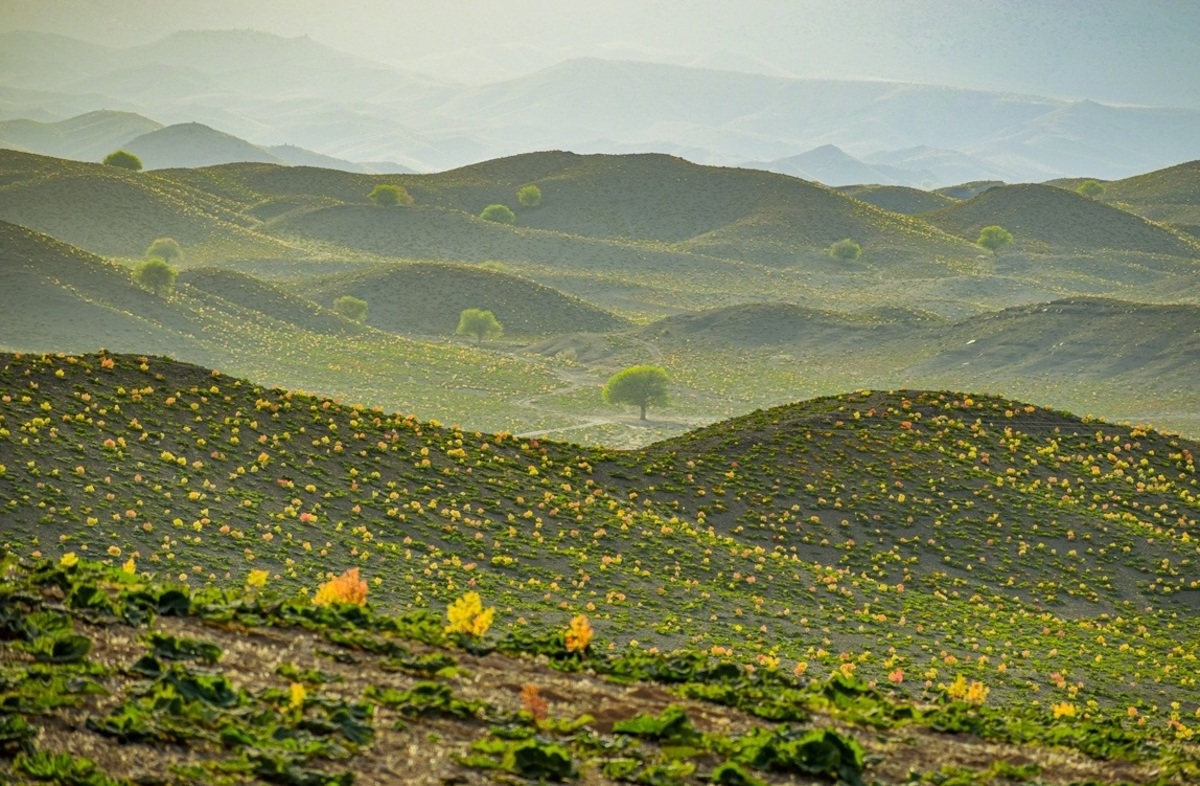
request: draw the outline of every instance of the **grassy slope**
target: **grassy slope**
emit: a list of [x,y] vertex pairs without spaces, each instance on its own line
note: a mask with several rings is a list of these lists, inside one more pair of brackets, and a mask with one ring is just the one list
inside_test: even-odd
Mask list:
[[270,570],[283,587],[312,587],[328,570],[360,565],[380,606],[394,610],[436,608],[473,586],[497,605],[502,630],[539,629],[586,610],[612,646],[730,647],[740,660],[771,652],[822,675],[837,668],[842,651],[867,678],[882,680],[897,665],[910,675],[916,696],[959,673],[988,682],[1002,704],[1071,697],[1047,683],[1047,674],[1065,674],[1082,699],[1149,709],[1172,698],[1194,702],[1190,672],[1171,665],[1200,643],[1194,616],[1197,500],[1193,442],[1003,401],[933,393],[861,393],[763,411],[633,453],[610,453],[571,445],[463,432],[254,385],[162,359],[41,358],[8,356],[0,375],[4,420],[3,539],[16,553],[118,555],[195,585],[241,582],[250,568]]

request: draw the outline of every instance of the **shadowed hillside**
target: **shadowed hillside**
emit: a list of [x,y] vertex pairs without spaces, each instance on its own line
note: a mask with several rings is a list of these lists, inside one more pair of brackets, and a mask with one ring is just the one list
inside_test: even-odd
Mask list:
[[1001,225],[1013,233],[1016,246],[1036,250],[1057,249],[1083,251],[1112,250],[1191,257],[1200,256],[1200,246],[1162,227],[1126,212],[1066,190],[1047,185],[1026,184],[993,188],[966,202],[944,208],[924,215],[930,222],[946,231],[973,241],[985,225]]
[[534,335],[580,331],[602,332],[621,329],[629,325],[626,321],[575,298],[525,279],[492,270],[456,265],[413,263],[379,268],[317,280],[301,287],[301,291],[313,300],[329,306],[338,297],[348,294],[368,301],[367,323],[382,330],[429,335],[450,335],[454,333],[461,311],[468,308],[483,308],[493,312],[509,334]]

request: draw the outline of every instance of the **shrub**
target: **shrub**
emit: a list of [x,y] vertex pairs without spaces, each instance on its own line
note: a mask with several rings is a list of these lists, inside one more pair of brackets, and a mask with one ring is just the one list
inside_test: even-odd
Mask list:
[[475,337],[479,346],[484,338],[497,338],[503,334],[503,327],[490,310],[469,308],[462,311],[455,335],[466,335]]
[[537,207],[541,204],[542,198],[542,194],[540,188],[534,184],[528,184],[521,187],[517,193],[518,202],[524,207],[533,208]]
[[1105,193],[1106,189],[1104,185],[1093,179],[1087,179],[1076,188],[1077,193],[1090,198],[1095,199],[1099,198]]
[[829,255],[836,259],[848,261],[854,260],[860,257],[862,252],[861,246],[857,243],[847,238],[836,242],[831,245],[828,250]]
[[138,156],[123,150],[117,150],[107,155],[103,160],[103,164],[133,171],[140,171],[143,167],[142,162]]
[[983,228],[976,243],[979,246],[995,253],[1001,248],[1013,241],[1013,236],[1009,231],[998,225],[992,225]]
[[350,320],[358,322],[362,322],[365,318],[368,311],[368,302],[350,295],[345,295],[336,299],[332,305],[334,311],[340,315]]
[[158,258],[170,263],[180,260],[183,255],[182,249],[179,243],[171,237],[161,237],[154,240],[147,249],[145,256],[149,258]]
[[515,215],[512,210],[505,205],[501,204],[491,204],[482,211],[479,217],[485,220],[501,223],[513,223],[515,220]]
[[169,296],[173,289],[177,273],[163,259],[153,258],[143,262],[136,267],[133,274],[134,281],[145,289],[163,297]]
[[371,201],[380,206],[388,206],[411,205],[414,200],[404,187],[391,184],[381,184],[375,186],[368,196]]

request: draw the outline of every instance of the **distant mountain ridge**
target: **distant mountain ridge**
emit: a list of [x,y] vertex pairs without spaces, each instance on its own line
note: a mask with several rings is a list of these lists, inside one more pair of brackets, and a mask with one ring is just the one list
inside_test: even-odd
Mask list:
[[[496,83],[473,86],[435,79],[338,52],[306,38],[287,38],[251,31],[187,31],[152,44],[118,50],[43,34],[11,33],[0,35],[0,116],[46,119],[111,107],[169,121],[201,123],[242,138],[303,147],[324,156],[355,161],[395,161],[416,171],[439,171],[534,149],[569,149],[585,153],[663,152],[707,164],[742,165],[752,162],[792,174],[785,160],[831,144],[882,175],[871,180],[908,185],[939,186],[967,180],[1039,181],[1074,175],[1116,179],[1200,157],[1200,110],[1133,107],[899,82],[807,79],[645,62],[580,58]],[[729,57],[699,62],[731,67]]]

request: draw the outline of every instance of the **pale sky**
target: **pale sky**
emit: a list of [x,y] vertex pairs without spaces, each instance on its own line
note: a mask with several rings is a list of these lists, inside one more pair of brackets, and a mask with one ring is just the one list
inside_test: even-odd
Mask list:
[[252,28],[288,36],[307,35],[324,44],[372,59],[470,81],[494,81],[579,56],[646,59],[812,77],[885,78],[1117,102],[1200,106],[1200,4],[1191,0],[727,0],[451,0],[0,0],[0,32],[30,28],[117,46],[147,43],[179,29]]

